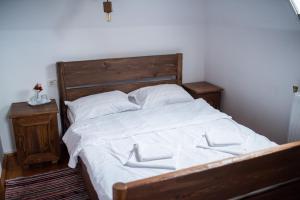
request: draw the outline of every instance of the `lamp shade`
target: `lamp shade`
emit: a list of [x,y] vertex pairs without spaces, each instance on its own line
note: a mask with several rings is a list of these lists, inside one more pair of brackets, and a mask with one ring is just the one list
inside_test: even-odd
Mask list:
[[300,0],[290,0],[291,3],[295,11],[295,12],[299,17],[300,19]]

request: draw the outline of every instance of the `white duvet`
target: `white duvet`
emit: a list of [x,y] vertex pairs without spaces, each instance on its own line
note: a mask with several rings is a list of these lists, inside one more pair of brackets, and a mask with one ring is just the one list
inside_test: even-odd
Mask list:
[[[167,145],[175,148],[181,146],[177,161],[177,169],[181,169],[222,159],[235,156],[229,152],[237,151],[242,154],[275,146],[275,143],[245,127],[234,122],[231,117],[213,108],[202,99],[199,99],[194,101],[185,103],[180,103],[148,109],[127,112],[104,116],[74,123],[68,130],[62,139],[66,144],[70,155],[69,166],[73,168],[76,167],[78,157],[79,155],[87,167],[88,172],[93,185],[98,195],[101,200],[112,200],[112,185],[117,182],[128,182],[153,176],[172,171],[167,169],[137,168],[129,167],[122,164],[128,157],[132,148],[135,143],[158,143],[161,145]],[[214,149],[202,148],[203,137],[208,130],[215,134],[220,134],[223,138],[225,133],[231,138],[230,129],[236,132],[236,128],[242,141],[241,145],[235,146],[221,147],[222,149],[218,150],[219,146]],[[223,128],[225,123],[226,129]]]

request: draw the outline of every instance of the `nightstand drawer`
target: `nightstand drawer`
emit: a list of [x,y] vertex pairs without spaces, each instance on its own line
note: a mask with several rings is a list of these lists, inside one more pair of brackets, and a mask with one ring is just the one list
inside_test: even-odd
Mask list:
[[22,127],[29,127],[34,126],[45,125],[50,124],[51,118],[53,116],[45,114],[47,115],[43,115],[31,116],[25,117],[13,119],[15,125]]

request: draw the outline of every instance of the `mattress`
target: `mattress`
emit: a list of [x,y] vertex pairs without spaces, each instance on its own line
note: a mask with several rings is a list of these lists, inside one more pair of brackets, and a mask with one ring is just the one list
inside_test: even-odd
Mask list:
[[244,142],[239,147],[245,154],[247,153],[267,148],[277,146],[265,137],[254,132],[248,128],[237,123],[231,119],[231,117],[214,109],[201,98],[192,102],[170,105],[157,108],[121,113],[97,118],[76,123],[71,126],[65,135],[63,139],[67,146],[70,156],[69,167],[76,167],[78,155],[85,164],[93,186],[100,200],[112,200],[112,187],[114,183],[121,182],[128,182],[166,173],[173,170],[146,168],[135,168],[124,166],[122,160],[126,158],[131,150],[133,145],[136,141],[145,142],[159,143],[175,147],[180,145],[181,149],[178,158],[177,169],[182,169],[223,159],[235,156],[231,154],[209,149],[197,148],[196,143],[205,133],[208,127],[218,129],[226,124],[226,130],[238,128],[240,136]]

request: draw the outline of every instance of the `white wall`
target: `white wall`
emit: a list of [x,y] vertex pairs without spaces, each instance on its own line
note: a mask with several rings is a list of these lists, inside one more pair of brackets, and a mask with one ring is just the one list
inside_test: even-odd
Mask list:
[[281,143],[286,142],[287,137],[291,102],[292,102],[292,85],[296,83],[300,84],[300,22],[291,7],[288,0],[250,0],[246,1],[234,0],[228,0],[224,1],[216,0],[207,0],[205,5],[206,17],[206,32],[205,36],[206,44],[205,67],[205,78],[206,80],[217,84],[225,88],[223,103],[225,112],[231,114],[236,120],[275,141]]
[[203,30],[201,25],[203,21],[202,1],[196,0],[183,1],[179,0],[113,0],[113,23],[105,23],[101,2],[97,0],[0,0],[0,89],[1,93],[0,102],[0,131],[4,153],[15,151],[14,142],[10,132],[7,115],[11,102],[26,101],[33,93],[32,88],[37,81],[42,83],[50,97],[57,98],[57,89],[46,86],[48,80],[56,79],[56,73],[55,62],[62,61],[116,57],[120,57],[181,52],[184,52],[184,60],[183,81],[194,81],[203,79],[204,67]]

